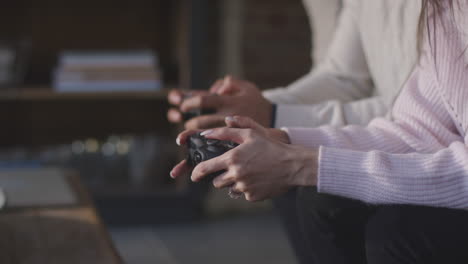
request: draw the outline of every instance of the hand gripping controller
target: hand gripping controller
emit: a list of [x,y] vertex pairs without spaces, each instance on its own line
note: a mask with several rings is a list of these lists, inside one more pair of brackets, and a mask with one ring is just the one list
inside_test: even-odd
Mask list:
[[[185,122],[189,120],[198,116],[214,114],[216,113],[216,111],[215,109],[207,108],[203,108],[201,109],[196,109],[186,112],[182,112],[182,117]],[[184,96],[184,100],[192,97],[192,94],[187,94]]]
[[195,109],[197,110],[192,110],[187,112],[183,112],[182,115],[182,117],[185,122],[189,120],[198,116],[214,114],[216,113],[216,111],[212,109]]
[[[191,166],[195,167],[200,163],[211,159],[217,157],[234,148],[239,145],[235,143],[230,141],[224,141],[213,139],[208,139],[200,135],[200,132],[189,137],[188,144],[188,154],[187,161]],[[213,180],[217,176],[223,173],[225,171],[220,171],[207,176],[206,179]]]

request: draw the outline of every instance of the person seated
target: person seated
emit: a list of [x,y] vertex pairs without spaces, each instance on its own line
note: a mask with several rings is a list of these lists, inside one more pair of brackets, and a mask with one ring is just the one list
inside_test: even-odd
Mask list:
[[[284,128],[280,130],[267,129],[250,118],[237,116],[224,118],[228,127],[206,130],[201,134],[207,138],[232,141],[240,145],[218,157],[201,163],[192,170],[191,180],[198,181],[207,175],[221,171],[226,171],[213,180],[216,188],[230,187],[233,191],[244,194],[247,201],[258,201],[278,196],[294,186],[300,186],[303,191],[317,185],[318,192],[334,198],[331,203],[338,201],[352,209],[356,217],[338,219],[334,216],[340,212],[325,213],[319,208],[329,206],[309,192],[298,196],[299,208],[306,237],[315,260],[322,263],[466,263],[468,259],[468,225],[468,145],[468,55],[467,51],[468,2],[464,0],[424,0],[421,15],[423,38],[419,61],[392,107],[390,119],[381,118],[373,119],[367,127],[354,125],[343,127],[325,126],[317,128]],[[171,171],[172,177],[179,177],[191,169],[184,160]],[[184,145],[188,136],[200,130],[188,130],[179,135],[178,142]],[[348,237],[347,241],[338,239],[344,234]]]
[[[344,2],[336,31],[326,57],[307,75],[287,87],[268,90],[262,94],[256,85],[247,81],[228,77],[215,82],[209,91],[190,91],[192,97],[184,100],[184,91],[174,90],[169,93],[168,100],[177,107],[169,110],[168,117],[171,122],[183,122],[181,113],[202,108],[210,108],[218,111],[214,114],[197,117],[185,123],[185,127],[193,129],[208,128],[223,125],[223,121],[226,116],[235,114],[247,116],[266,126],[273,124],[277,127],[298,125],[312,127],[328,124],[339,126],[350,124],[366,124],[376,116],[384,116],[388,111],[389,107],[413,68],[417,59],[416,34],[418,23],[417,17],[421,7],[420,1],[395,0],[390,2],[385,0],[356,0]],[[273,111],[272,103],[277,105],[276,111]],[[408,21],[404,26],[400,21]]]
[[[359,125],[367,125],[372,118],[385,116],[393,102],[417,61],[417,44],[418,16],[421,9],[421,1],[391,0],[364,0],[344,1],[332,42],[326,45],[322,44],[329,38],[325,29],[334,24],[338,1],[322,0],[304,0],[308,13],[317,15],[311,18],[314,33],[319,33],[318,37],[314,35],[315,59],[319,64],[307,75],[285,88],[272,89],[261,93],[255,84],[230,77],[217,81],[209,91],[196,91],[191,98],[184,100],[184,92],[175,90],[169,94],[169,100],[175,107],[168,112],[169,121],[182,122],[182,112],[203,108],[212,108],[216,110],[214,114],[195,117],[184,124],[187,129],[201,129],[224,126],[225,116],[239,115],[248,116],[264,126],[279,128],[285,126],[317,127],[325,124],[339,127],[352,124]],[[299,261],[304,264],[313,262],[307,242],[303,235],[296,203],[297,191],[293,189],[287,193],[275,198],[273,203],[279,212]],[[353,217],[353,208],[342,208],[341,203],[335,202],[336,207],[324,207],[328,213],[339,212],[349,218]],[[329,13],[320,9],[323,4],[328,5]],[[333,198],[322,198],[323,202],[330,204]],[[311,189],[309,195],[314,195],[317,190]],[[326,57],[322,52],[328,50]],[[323,18],[328,21],[316,21]],[[329,26],[322,27],[323,22]]]

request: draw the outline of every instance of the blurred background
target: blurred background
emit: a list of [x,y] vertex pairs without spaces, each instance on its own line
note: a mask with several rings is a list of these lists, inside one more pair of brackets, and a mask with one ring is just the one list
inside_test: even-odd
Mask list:
[[170,180],[168,171],[185,155],[175,144],[175,135],[182,129],[166,121],[167,104],[166,97],[168,89],[208,89],[216,79],[228,73],[254,82],[262,89],[284,86],[308,72],[311,67],[311,35],[308,18],[301,0],[72,0],[23,0],[6,2],[0,12],[0,141],[0,170],[9,171],[27,168],[35,171],[51,167],[77,171],[92,197],[100,215],[110,231],[119,253],[127,263],[258,263],[293,263],[294,259],[283,230],[269,202],[254,204],[229,199],[225,191],[213,191],[210,186],[189,183],[188,179]]

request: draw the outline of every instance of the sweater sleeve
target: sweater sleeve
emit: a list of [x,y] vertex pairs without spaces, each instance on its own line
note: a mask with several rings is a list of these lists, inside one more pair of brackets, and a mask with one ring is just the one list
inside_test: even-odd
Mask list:
[[[407,83],[393,108],[393,121],[378,119],[371,122],[368,127],[349,126],[344,128],[323,127],[314,129],[300,128],[286,128],[292,143],[319,149],[318,191],[356,199],[375,204],[411,204],[462,209],[468,209],[468,146],[464,138],[466,133],[462,129],[465,122],[461,121],[461,126],[457,114],[465,110],[456,110],[466,102],[467,70],[466,65],[460,62],[455,70],[455,55],[451,61],[450,56],[440,57],[436,61],[429,50],[422,54],[420,63]],[[436,49],[449,51],[453,54],[461,54],[460,47],[450,42],[439,42]],[[453,106],[446,102],[454,98]]]
[[463,142],[454,142],[449,147],[432,154],[413,153],[407,154],[391,154],[380,151],[362,152],[349,150],[321,147],[319,156],[318,191],[356,199],[373,204],[411,204],[462,209],[468,209],[468,148]]
[[[264,96],[272,102],[278,104],[276,124],[280,126],[296,126],[306,124],[310,127],[330,123],[337,126],[341,126],[349,123],[356,124],[367,124],[374,113],[378,116],[385,114],[388,110],[387,103],[380,97],[372,97],[374,89],[363,49],[358,25],[359,7],[359,1],[345,1],[336,32],[326,57],[319,65],[308,74],[286,88],[281,88],[265,91]],[[290,118],[292,113],[295,118]]]
[[328,125],[340,127],[352,124],[365,126],[372,120],[377,117],[382,117],[386,115],[389,109],[387,106],[390,102],[381,96],[376,96],[345,103],[338,100],[332,100],[316,104],[309,105],[301,104],[281,104],[277,105],[275,128],[300,126],[303,127],[316,127]]

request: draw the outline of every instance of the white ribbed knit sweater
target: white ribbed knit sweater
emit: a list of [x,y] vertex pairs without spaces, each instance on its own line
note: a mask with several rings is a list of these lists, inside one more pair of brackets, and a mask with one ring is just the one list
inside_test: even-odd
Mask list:
[[[343,7],[332,42],[327,47],[328,52],[324,58],[310,73],[287,87],[264,91],[264,97],[278,105],[276,117],[276,127],[291,126],[316,127],[323,125],[343,126],[348,125],[367,125],[373,118],[385,116],[389,110],[395,98],[416,64],[418,55],[416,41],[419,14],[421,9],[421,0],[343,0]],[[332,13],[334,0],[305,0],[311,15],[321,12],[325,15]],[[322,38],[324,34],[320,29],[318,38]],[[325,11],[321,9],[323,5],[327,7]],[[320,24],[313,29],[324,26]]]
[[[368,127],[350,126],[342,128],[324,127],[314,129],[308,128],[286,128],[292,143],[314,148],[320,147],[318,181],[318,191],[356,199],[375,204],[412,204],[464,209],[468,208],[468,56],[463,52],[468,42],[466,35],[460,35],[446,13],[441,19],[446,22],[445,31],[440,24],[436,24],[436,34],[432,45],[426,44],[419,64],[403,89],[392,110],[393,120],[375,119]],[[464,12],[465,16],[459,16],[457,22],[460,30],[466,30],[468,13]]]

